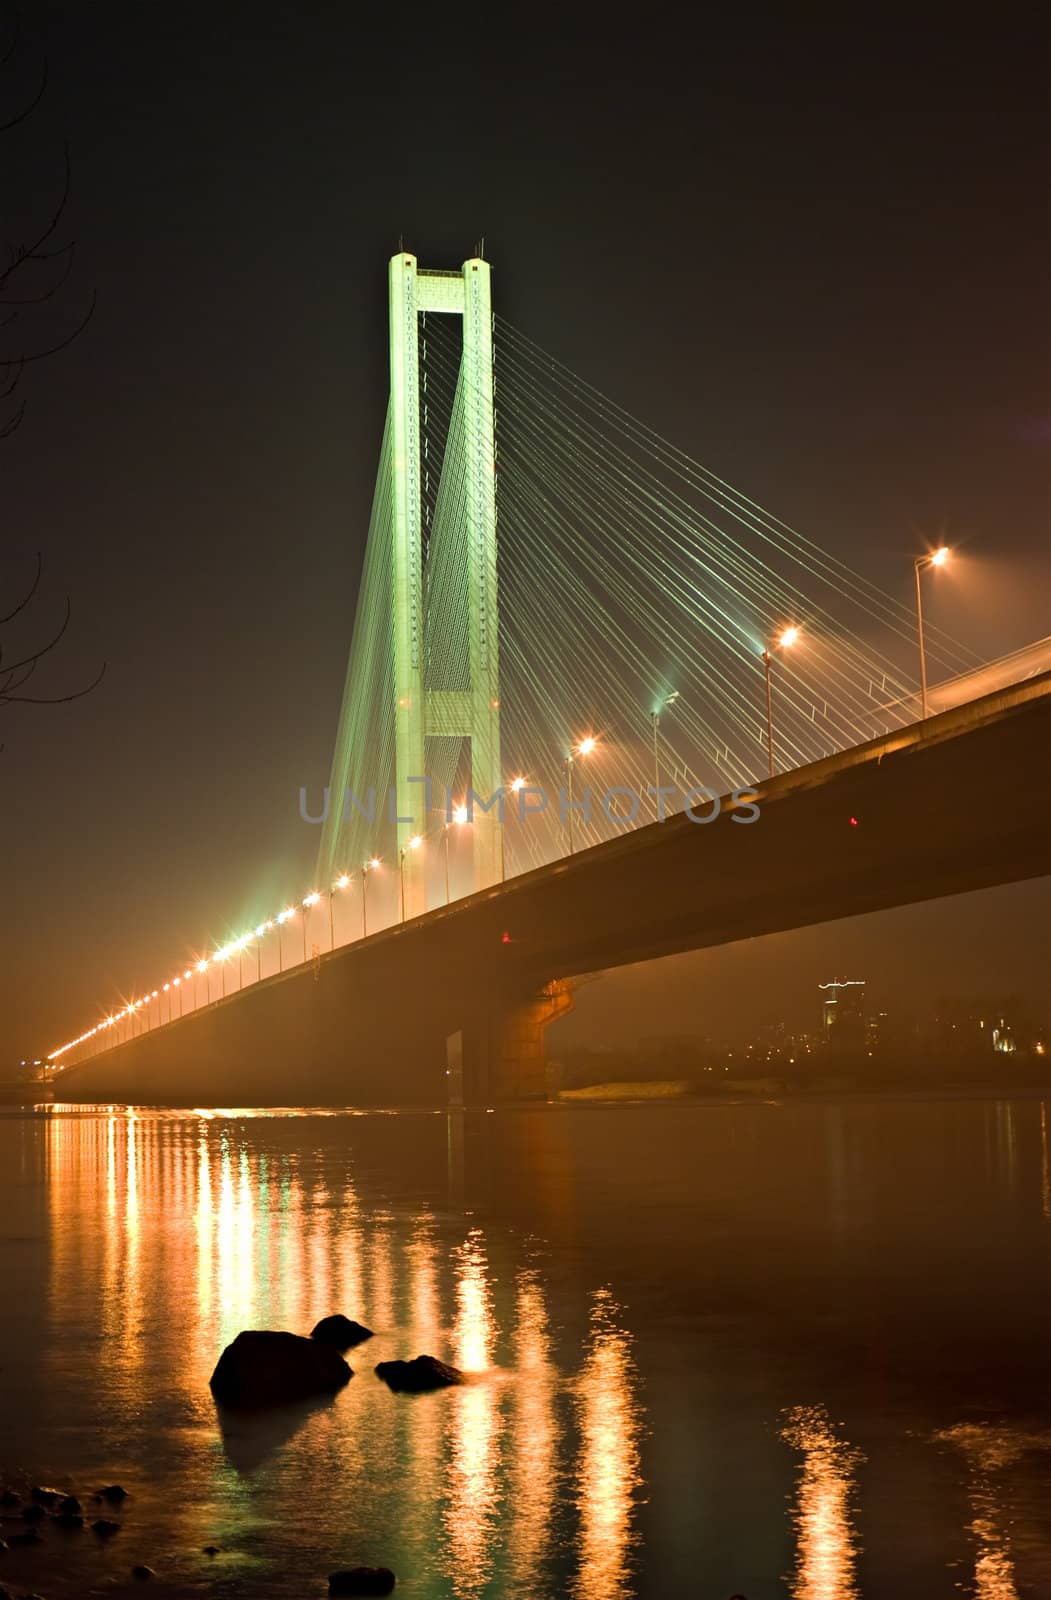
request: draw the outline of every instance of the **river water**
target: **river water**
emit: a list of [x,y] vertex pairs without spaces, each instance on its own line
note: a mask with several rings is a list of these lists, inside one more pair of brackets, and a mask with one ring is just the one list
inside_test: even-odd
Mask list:
[[[61,1108],[0,1114],[0,1471],[88,1491],[117,1480],[132,1492],[113,1541],[48,1527],[43,1547],[0,1553],[0,1583],[53,1596],[130,1593],[132,1563],[152,1565],[157,1595],[322,1596],[328,1571],[361,1563],[392,1566],[404,1597],[685,1597],[820,1600],[1051,1596],[1051,1109],[1037,1101],[900,1100],[825,1104],[564,1106],[473,1115]],[[332,1402],[256,1418],[218,1417],[207,1383],[219,1353],[241,1328],[308,1329],[334,1310],[368,1323],[376,1337],[347,1356],[357,1375]],[[377,1361],[426,1351],[472,1375],[466,1387],[417,1398],[391,1394],[371,1371]]]

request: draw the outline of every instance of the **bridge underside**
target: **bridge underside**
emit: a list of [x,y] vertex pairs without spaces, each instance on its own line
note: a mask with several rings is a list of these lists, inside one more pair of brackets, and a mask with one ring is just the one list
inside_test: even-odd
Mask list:
[[761,820],[735,823],[728,808],[707,826],[681,816],[644,828],[360,942],[69,1069],[55,1086],[58,1098],[164,1104],[444,1104],[461,1086],[468,1104],[545,1096],[542,1026],[568,1003],[565,980],[584,973],[1051,873],[1051,830],[1048,825],[1051,680],[1044,677],[759,786]]

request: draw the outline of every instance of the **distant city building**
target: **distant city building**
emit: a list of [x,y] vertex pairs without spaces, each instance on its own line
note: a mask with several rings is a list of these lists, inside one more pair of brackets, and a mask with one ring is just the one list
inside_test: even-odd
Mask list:
[[946,1057],[958,1059],[991,1055],[1012,1055],[1030,1048],[1035,1054],[1040,1032],[1025,1014],[1022,998],[1015,995],[974,999],[942,999],[936,1023],[941,1053]]
[[839,1054],[863,1055],[867,1049],[866,980],[837,979],[818,985],[820,997],[820,1035],[824,1045]]

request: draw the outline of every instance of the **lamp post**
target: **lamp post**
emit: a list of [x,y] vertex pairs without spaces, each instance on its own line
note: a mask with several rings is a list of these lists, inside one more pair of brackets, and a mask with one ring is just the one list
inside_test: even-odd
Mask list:
[[916,600],[918,647],[919,653],[921,693],[921,720],[926,720],[928,713],[927,681],[923,619],[921,573],[925,568],[943,566],[950,553],[947,547],[941,545],[938,549],[926,555],[914,559],[914,569]]
[[589,756],[596,747],[596,741],[594,737],[588,736],[579,742],[575,750],[566,755],[565,762],[567,776],[568,808],[567,812],[568,822],[569,855],[574,853],[573,814],[574,805],[573,796],[573,767],[576,758]]
[[367,884],[369,872],[379,868],[380,862],[378,858],[373,857],[362,864],[362,937],[367,938]]
[[422,842],[420,835],[414,835],[408,842],[406,846],[399,850],[400,901],[401,911],[401,921],[405,922],[405,891],[404,868],[405,859],[408,852],[419,848]]
[[445,901],[448,906],[451,900],[450,889],[449,840],[450,829],[453,825],[462,826],[468,822],[469,818],[467,807],[463,805],[458,805],[453,812],[452,818],[443,825],[442,835],[443,839],[444,869]]
[[312,891],[303,901],[304,916],[303,921],[303,962],[307,962],[307,944],[309,915],[314,905],[318,903],[321,897],[319,891]]
[[[765,681],[767,735],[768,756],[768,777],[773,778],[775,774],[772,685],[772,655],[769,647],[762,651],[761,658],[764,667]],[[774,648],[790,648],[798,639],[799,629],[791,625],[783,631],[776,642]]]
[[[500,835],[501,881],[506,881],[505,858],[505,830],[501,827]],[[517,795],[526,787],[526,777],[518,776],[510,783],[510,793]]]
[[654,798],[655,812],[659,819],[660,813],[660,800],[659,796],[660,784],[659,739],[660,712],[675,703],[679,697],[679,691],[674,691],[659,702],[658,706],[651,712],[655,790]]

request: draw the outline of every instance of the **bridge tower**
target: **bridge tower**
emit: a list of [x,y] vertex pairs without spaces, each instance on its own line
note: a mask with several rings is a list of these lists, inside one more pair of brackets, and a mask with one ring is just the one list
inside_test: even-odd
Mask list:
[[[392,478],[395,729],[395,779],[398,847],[403,856],[406,917],[425,911],[424,863],[408,842],[426,829],[426,738],[464,737],[470,740],[472,790],[488,803],[501,787],[498,611],[497,597],[494,393],[490,265],[478,256],[464,262],[460,273],[420,270],[415,256],[401,251],[389,263],[390,365],[390,454]],[[462,349],[456,403],[463,410],[450,434],[440,472],[462,483],[464,561],[466,569],[467,661],[462,664],[461,688],[437,687],[427,682],[426,662],[433,640],[425,639],[421,410],[420,315],[456,315],[462,320]],[[502,877],[502,828],[498,805],[488,812],[474,806],[472,825],[474,889],[488,887]]]

